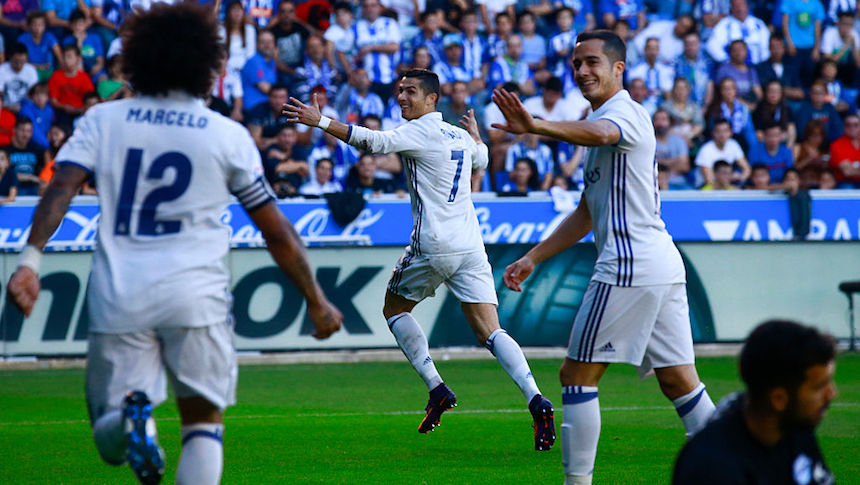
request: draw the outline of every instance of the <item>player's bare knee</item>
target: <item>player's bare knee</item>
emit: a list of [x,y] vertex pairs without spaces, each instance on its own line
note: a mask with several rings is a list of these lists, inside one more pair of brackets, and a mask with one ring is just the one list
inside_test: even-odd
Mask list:
[[588,363],[577,361],[566,357],[560,369],[560,381],[563,386],[597,386],[608,364],[602,363]]
[[223,420],[223,413],[219,408],[201,396],[182,398],[177,398],[177,405],[179,409],[182,425],[187,425],[201,423],[221,423]]
[[661,390],[666,397],[670,399],[676,399],[692,391],[699,383],[699,379],[694,367],[690,366],[679,366],[675,367],[654,370]]

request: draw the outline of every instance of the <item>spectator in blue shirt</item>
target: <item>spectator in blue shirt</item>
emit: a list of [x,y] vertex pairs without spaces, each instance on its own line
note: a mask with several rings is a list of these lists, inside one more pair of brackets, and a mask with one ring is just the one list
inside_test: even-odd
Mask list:
[[487,88],[491,91],[500,85],[506,82],[514,82],[518,84],[521,94],[528,96],[534,95],[536,90],[535,88],[534,77],[529,67],[521,58],[522,46],[522,37],[518,34],[510,34],[507,39],[505,54],[497,58],[491,65],[488,76],[489,79]]
[[522,41],[522,50],[521,59],[527,64],[535,77],[538,84],[542,84],[551,76],[550,72],[546,70],[547,42],[543,36],[536,32],[537,25],[534,13],[526,11],[519,15],[518,26]]
[[795,114],[795,121],[798,133],[804,133],[807,124],[813,120],[817,120],[824,125],[826,134],[826,140],[830,143],[843,134],[843,128],[841,118],[833,105],[826,100],[828,95],[826,83],[822,80],[816,80],[812,85],[809,92],[809,100],[804,102],[801,107]]
[[824,10],[819,0],[784,0],[781,5],[782,21],[782,30],[785,36],[789,57],[798,67],[802,85],[809,85],[814,72],[815,63],[819,60],[820,54],[819,48],[821,39],[822,23],[825,17]]
[[638,32],[646,25],[645,10],[642,0],[598,0],[598,12],[603,26],[611,30],[617,20],[622,19],[626,20],[629,24],[631,31]]
[[104,71],[104,51],[101,39],[99,35],[87,32],[89,23],[83,12],[76,8],[69,17],[69,22],[71,34],[64,39],[62,46],[75,44],[80,49],[85,71],[93,78],[94,85],[98,80],[98,76]]
[[28,93],[28,97],[21,102],[21,108],[19,112],[19,116],[28,117],[33,123],[33,131],[32,140],[43,148],[49,148],[48,135],[48,131],[50,130],[54,114],[53,108],[50,103],[50,95],[48,86],[46,82],[40,82],[33,86]]
[[70,18],[72,13],[75,9],[82,8],[85,14],[89,13],[90,0],[84,0],[80,6],[78,0],[42,0],[42,9],[46,14],[47,22],[51,30],[57,38],[62,38],[69,33],[70,25]]
[[261,105],[268,102],[268,92],[277,79],[277,72],[275,56],[275,39],[272,33],[264,30],[259,32],[257,39],[257,53],[247,61],[241,72],[242,84],[244,95],[243,101],[245,106],[243,115],[246,120],[250,119],[248,112]]
[[420,47],[426,47],[431,59],[431,65],[434,65],[444,60],[443,45],[443,35],[440,29],[442,18],[434,11],[427,11],[420,13],[420,31],[411,39],[409,43],[402,46],[401,61],[403,65],[410,66],[413,62],[413,56],[416,49]]
[[764,141],[754,144],[749,152],[748,161],[752,164],[760,163],[765,165],[769,171],[771,180],[782,180],[785,170],[794,166],[794,161],[792,152],[782,141],[784,137],[784,129],[778,124],[774,123],[766,127],[764,131]]
[[573,28],[573,21],[574,17],[573,10],[568,7],[561,7],[556,14],[556,23],[559,29],[558,33],[550,38],[549,43],[549,63],[548,68],[553,75],[560,78],[564,76],[566,68],[571,56],[573,48],[575,44],[577,33]]
[[18,41],[27,47],[29,62],[33,64],[37,69],[40,81],[47,81],[53,72],[56,59],[60,59],[61,55],[59,45],[56,37],[52,33],[47,31],[47,18],[45,12],[39,11],[34,11],[27,15],[27,23],[29,31],[22,34],[18,37]]

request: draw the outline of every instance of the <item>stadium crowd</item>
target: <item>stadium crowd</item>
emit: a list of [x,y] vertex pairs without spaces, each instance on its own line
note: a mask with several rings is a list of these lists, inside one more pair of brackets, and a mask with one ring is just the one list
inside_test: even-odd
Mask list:
[[[429,68],[440,76],[442,95],[438,107],[446,121],[455,124],[468,109],[474,109],[491,154],[490,170],[472,175],[472,189],[516,196],[553,187],[583,190],[582,164],[585,148],[530,135],[515,137],[491,125],[505,121],[489,95],[497,86],[519,94],[532,115],[554,121],[583,119],[591,109],[574,82],[569,59],[578,32],[609,27],[627,41],[627,90],[652,114],[657,140],[656,165],[660,190],[778,190],[860,188],[860,118],[857,114],[860,85],[860,24],[855,1],[783,0],[613,0],[362,0],[358,3],[317,0],[207,0],[222,22],[223,58],[208,103],[211,108],[245,125],[261,151],[268,180],[279,197],[315,196],[338,191],[406,194],[399,156],[366,154],[320,131],[287,122],[280,109],[291,96],[308,103],[315,94],[326,117],[375,129],[392,129],[404,123],[396,100],[398,74],[409,68]],[[124,19],[135,10],[149,8],[149,0],[2,0],[0,51],[0,204],[19,195],[39,195],[53,175],[53,157],[74,128],[76,118],[93,104],[133,95],[133,89],[123,77],[120,34]]]

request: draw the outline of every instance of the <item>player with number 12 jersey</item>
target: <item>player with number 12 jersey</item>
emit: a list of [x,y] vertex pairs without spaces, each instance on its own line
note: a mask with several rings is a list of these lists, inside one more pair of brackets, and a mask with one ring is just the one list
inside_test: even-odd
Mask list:
[[200,99],[184,93],[175,92],[163,97],[140,97],[94,106],[82,117],[74,134],[58,153],[58,163],[74,163],[94,174],[101,205],[97,248],[94,255],[89,291],[89,304],[93,317],[90,330],[101,332],[124,332],[171,325],[187,327],[202,326],[224,319],[230,310],[229,275],[223,261],[229,249],[230,230],[220,219],[235,192],[248,212],[272,200],[265,182],[259,154],[248,132],[240,125],[209,110]]

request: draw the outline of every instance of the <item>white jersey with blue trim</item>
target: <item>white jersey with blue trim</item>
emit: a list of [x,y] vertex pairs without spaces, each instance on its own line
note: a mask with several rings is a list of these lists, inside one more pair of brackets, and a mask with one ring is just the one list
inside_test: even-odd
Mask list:
[[237,123],[208,109],[201,100],[185,94],[174,93],[162,97],[139,97],[96,105],[82,117],[72,136],[57,155],[57,164],[73,164],[94,173],[100,206],[97,248],[93,259],[89,291],[89,306],[92,318],[90,330],[107,333],[131,332],[148,328],[170,326],[194,327],[224,322],[229,316],[231,298],[228,291],[229,275],[223,260],[229,249],[230,230],[221,220],[234,194],[248,211],[272,201],[271,190],[265,181],[259,153],[246,129]]
[[359,126],[350,125],[346,141],[360,150],[373,153],[399,153],[402,158],[412,203],[413,231],[410,240],[410,251],[418,255],[454,254],[485,250],[471,196],[471,175],[473,168],[485,168],[488,163],[488,149],[483,143],[477,144],[465,130],[444,122],[440,112],[431,112],[408,122],[393,130],[375,131]]
[[685,283],[685,272],[680,255],[660,216],[660,198],[657,183],[657,172],[655,152],[656,143],[653,125],[647,111],[630,97],[626,90],[621,90],[588,116],[588,121],[607,120],[616,124],[622,136],[617,144],[592,147],[588,147],[584,167],[585,189],[584,194],[591,214],[594,237],[598,252],[593,280],[619,286],[638,286],[679,283]]

